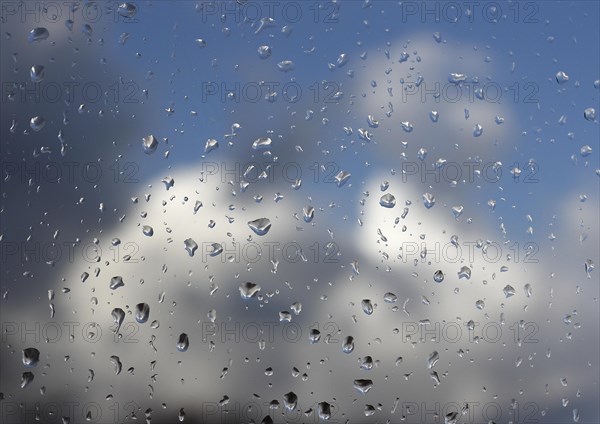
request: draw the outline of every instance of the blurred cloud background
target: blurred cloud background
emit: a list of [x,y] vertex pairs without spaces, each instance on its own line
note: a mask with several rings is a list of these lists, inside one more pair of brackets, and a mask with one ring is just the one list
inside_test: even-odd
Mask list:
[[[2,422],[34,422],[36,404],[43,422],[84,422],[115,423],[151,417],[153,423],[174,422],[184,409],[186,421],[218,423],[261,421],[270,414],[274,422],[318,422],[318,402],[332,404],[332,422],[444,422],[447,412],[470,405],[457,422],[598,422],[599,327],[597,263],[599,259],[598,118],[585,119],[584,109],[599,109],[598,2],[426,2],[358,1],[320,2],[149,2],[135,2],[136,14],[114,2],[77,2],[71,31],[65,24],[71,6],[50,2],[2,3],[2,206],[1,210],[2,272],[0,382]],[[40,364],[30,370],[22,365],[22,350],[30,346],[40,350]],[[255,235],[246,222],[267,216],[273,225],[266,236]],[[247,281],[261,285],[260,298],[242,300],[238,287]],[[120,338],[111,334],[113,308],[127,311]],[[150,304],[150,321],[137,325],[133,310],[140,301]],[[46,68],[36,99],[29,69],[36,64]],[[49,38],[29,44],[27,35],[35,27],[47,27]],[[142,138],[152,134],[160,142],[154,154],[144,154]],[[363,395],[352,386],[355,379],[372,379],[373,388]],[[270,150],[254,150],[251,143],[264,136],[273,139]],[[175,346],[181,333],[189,334],[190,349],[180,353]],[[283,396],[290,391],[298,396],[297,407],[285,410]],[[396,198],[395,208],[382,208],[379,198],[389,192]],[[58,102],[42,90],[52,82],[61,87]],[[458,325],[464,332],[456,342],[441,329]],[[485,340],[479,330],[487,324],[502,335]],[[183,242],[191,237],[199,246],[193,257],[186,252]],[[206,255],[209,244],[220,243],[225,251],[214,257]],[[332,178],[342,170],[352,174],[341,188]],[[29,128],[34,115],[46,119],[40,132]],[[354,352],[341,351],[344,337],[354,337]],[[102,89],[98,101],[82,90],[85,85]],[[360,369],[361,359],[368,355],[376,362],[371,370]],[[121,275],[126,286],[111,291],[109,281]],[[313,222],[303,221],[303,207],[315,207]],[[35,379],[21,390],[22,373],[32,371]],[[463,174],[453,184],[449,164],[457,165]],[[123,368],[117,376],[109,357],[118,355]],[[240,329],[254,326],[265,332],[254,338]],[[216,311],[217,334],[211,334],[209,311]],[[309,343],[309,330],[320,329],[320,343]],[[363,298],[375,304],[371,316],[362,311]],[[217,139],[218,149],[205,153],[206,139]],[[436,205],[427,209],[422,194],[433,194]],[[426,358],[436,350],[440,359],[429,369]],[[271,56],[261,59],[258,46],[270,46]],[[291,311],[291,323],[279,322],[281,311]],[[464,265],[472,271],[469,280],[457,276]],[[450,82],[452,73],[466,76],[461,85]],[[57,323],[63,332],[43,341]],[[437,269],[446,275],[441,284],[432,279]],[[556,81],[559,70],[570,76],[563,84]],[[384,302],[386,292],[397,295],[396,303]],[[144,224],[153,227],[153,237],[142,234]],[[224,328],[238,339],[222,341]],[[516,293],[507,299],[503,290],[509,284]],[[298,315],[291,310],[295,301],[303,306]],[[490,87],[480,99],[475,88]],[[461,247],[456,259],[453,234]],[[163,177],[175,181],[167,191]],[[487,167],[489,174],[469,173]],[[62,174],[59,180],[44,165]],[[263,255],[254,260],[256,245]]]

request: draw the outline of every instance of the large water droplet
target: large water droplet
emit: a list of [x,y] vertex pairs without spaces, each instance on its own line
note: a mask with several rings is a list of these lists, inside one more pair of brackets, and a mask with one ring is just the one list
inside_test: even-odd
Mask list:
[[379,203],[382,207],[388,208],[392,208],[396,205],[396,201],[395,197],[391,194],[387,193],[382,196],[381,197]]
[[269,231],[271,227],[271,223],[269,219],[267,218],[258,218],[258,219],[251,221],[248,222],[248,226],[254,231],[254,233],[260,236],[266,235]]
[[596,116],[596,112],[594,108],[590,107],[584,110],[584,118],[589,121],[594,121]]
[[134,17],[137,13],[138,10],[136,5],[132,3],[127,2],[121,3],[118,8],[118,14],[123,17],[130,18]]
[[435,202],[435,197],[430,193],[427,192],[422,195],[423,201],[424,204],[427,209],[429,209],[434,206]]
[[178,339],[178,341],[176,345],[177,350],[181,352],[185,352],[188,350],[189,346],[189,338],[187,334],[185,333],[181,333]]
[[49,32],[46,28],[42,27],[36,27],[30,31],[28,37],[28,41],[29,43],[42,41],[47,39],[49,36]]
[[44,79],[45,75],[45,67],[41,65],[35,65],[31,67],[30,72],[30,78],[32,82],[36,83],[40,82]]
[[135,318],[138,323],[145,323],[149,319],[149,315],[150,309],[148,304],[146,303],[138,303],[135,308]]
[[373,381],[369,379],[355,379],[353,383],[353,387],[358,391],[363,394],[366,394],[373,386]]
[[433,368],[438,361],[439,359],[439,354],[437,351],[433,351],[432,353],[428,355],[427,360],[427,365],[429,369]]
[[46,123],[45,119],[41,116],[36,116],[30,119],[30,126],[35,132],[39,131],[44,127]]
[[149,154],[151,154],[155,152],[158,146],[158,142],[154,135],[148,135],[147,137],[143,137],[142,141],[143,143],[143,149],[144,153]]
[[506,298],[508,298],[514,295],[515,295],[516,292],[514,288],[510,285],[506,285],[503,289],[503,292]]
[[347,336],[346,338],[345,336],[342,346],[342,351],[345,353],[352,353],[354,349],[354,340],[352,336]]
[[256,150],[269,149],[271,146],[272,142],[271,138],[267,137],[263,137],[255,140],[252,145],[252,149]]
[[40,353],[38,349],[32,347],[28,348],[27,348],[22,351],[22,361],[25,366],[30,367],[36,367],[39,361],[39,357]]
[[285,408],[290,411],[296,410],[298,398],[296,394],[293,392],[289,392],[285,394],[284,393],[283,397]]
[[185,240],[184,241],[184,246],[190,257],[193,257],[198,247],[198,245],[193,239],[189,238]]
[[556,76],[556,80],[559,84],[563,84],[569,81],[569,77],[564,71],[560,71],[556,73],[555,78]]
[[259,58],[264,59],[266,59],[270,57],[272,53],[271,47],[267,45],[262,45],[258,47],[257,51]]
[[120,276],[115,276],[111,278],[110,284],[109,286],[111,290],[115,290],[119,288],[124,286],[123,278]]
[[342,170],[335,177],[336,184],[338,187],[342,187],[349,179],[351,175],[349,172]]
[[461,279],[470,279],[471,275],[471,269],[467,266],[462,266],[459,272],[458,273],[458,278]]
[[240,294],[243,299],[249,299],[255,296],[261,289],[261,287],[257,284],[251,282],[247,282],[242,284],[239,288]]

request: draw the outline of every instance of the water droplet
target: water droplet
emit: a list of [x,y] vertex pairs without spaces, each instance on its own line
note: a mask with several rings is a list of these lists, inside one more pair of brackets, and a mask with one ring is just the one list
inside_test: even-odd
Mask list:
[[451,83],[458,84],[462,83],[466,81],[467,77],[465,74],[459,73],[450,73],[448,80]]
[[569,81],[569,77],[564,71],[560,71],[556,73],[555,78],[556,76],[556,80],[559,84],[563,84]]
[[438,361],[439,359],[439,354],[437,351],[433,351],[432,353],[428,355],[427,360],[427,365],[428,369],[430,369],[434,367]]
[[381,197],[379,203],[382,207],[388,208],[392,208],[396,205],[396,201],[395,197],[391,194],[387,193],[382,196]]
[[266,235],[269,231],[271,227],[271,223],[269,219],[267,218],[259,218],[248,222],[248,226],[253,230],[256,235],[262,236]]
[[369,379],[355,379],[353,383],[353,387],[359,392],[363,394],[366,394],[373,386],[373,381]]
[[110,356],[109,361],[113,364],[113,368],[115,375],[119,375],[121,372],[122,368],[122,364],[119,357],[115,355],[111,355],[113,356]]
[[462,266],[459,272],[458,273],[458,278],[461,279],[465,278],[466,279],[470,279],[471,275],[471,269],[467,266]]
[[35,65],[31,67],[30,72],[30,78],[32,82],[36,83],[40,82],[44,79],[45,75],[45,67],[41,65]]
[[49,36],[49,32],[46,28],[42,27],[36,27],[30,31],[28,37],[28,41],[29,43],[42,41],[47,39]]
[[138,10],[136,5],[132,3],[127,2],[121,3],[118,8],[118,14],[123,17],[129,18],[133,18],[137,13]]
[[124,286],[123,278],[120,276],[115,276],[111,278],[110,284],[109,286],[111,290],[115,290],[119,288]]
[[286,60],[279,62],[277,65],[279,69],[280,70],[284,72],[288,72],[293,70],[295,66],[293,61],[289,60]]
[[314,207],[309,205],[310,206],[305,206],[303,209],[303,217],[304,221],[308,223],[312,221],[313,220],[315,211]]
[[36,116],[30,119],[30,126],[35,132],[39,131],[44,127],[46,123],[45,119],[41,116]]
[[352,353],[354,349],[354,340],[352,336],[347,336],[346,338],[345,336],[342,346],[342,351],[345,353]]
[[267,137],[263,137],[255,140],[252,145],[252,149],[257,150],[267,149],[271,148],[272,141],[271,138]]
[[442,271],[441,270],[437,270],[434,274],[433,278],[436,283],[440,283],[443,282],[444,278],[444,275]]
[[34,367],[38,365],[40,353],[38,349],[31,347],[27,348],[22,351],[22,361],[25,366],[30,367]]
[[243,300],[244,299],[249,299],[255,296],[261,289],[260,285],[250,282],[246,282],[239,287],[240,294]]
[[189,338],[187,334],[185,333],[181,333],[178,339],[178,341],[176,345],[177,350],[181,352],[185,352],[188,350],[189,346]]
[[201,38],[196,38],[195,41],[196,45],[201,48],[205,48],[207,45],[207,44],[205,40]]
[[429,209],[434,206],[435,202],[435,200],[434,196],[430,193],[427,192],[422,195],[423,201],[424,204],[427,209]]
[[351,176],[349,172],[341,170],[335,177],[336,184],[338,187],[342,187],[348,180]]
[[584,110],[584,118],[589,121],[594,121],[596,116],[596,111],[594,108],[590,107]]
[[111,313],[111,316],[116,327],[114,331],[115,335],[116,334],[118,333],[123,322],[125,317],[125,312],[120,308],[114,308]]
[[31,372],[23,372],[21,378],[21,382],[20,386],[22,390],[34,380],[34,374]]
[[189,238],[185,240],[184,241],[184,246],[190,257],[193,257],[198,247],[198,245],[193,239]]
[[516,292],[514,288],[510,285],[506,285],[503,289],[503,292],[505,296],[505,298],[508,298],[514,295],[515,295]]
[[264,59],[266,59],[270,57],[272,53],[271,47],[267,45],[260,45],[257,50],[259,58]]
[[413,125],[408,121],[404,121],[400,123],[401,126],[404,131],[409,133],[413,131]]
[[149,237],[153,236],[154,232],[152,227],[148,225],[144,225],[142,229],[143,230],[143,234]]
[[483,127],[479,124],[474,125],[473,134],[474,137],[478,137],[482,135],[483,131]]
[[590,145],[583,145],[580,150],[580,155],[583,157],[585,157],[590,156],[593,150]]
[[366,315],[371,315],[373,312],[373,307],[372,303],[370,299],[363,299],[361,302],[361,304],[363,311]]
[[284,405],[287,410],[292,411],[296,409],[297,405],[298,398],[296,394],[293,392],[289,392],[283,395]]
[[316,329],[311,329],[309,333],[309,342],[313,344],[319,342],[321,335],[320,331]]
[[218,149],[219,145],[218,141],[214,139],[208,139],[205,144],[204,151],[206,153],[208,153],[214,150]]
[[388,292],[384,294],[384,302],[389,303],[394,303],[397,301],[397,297],[394,293]]
[[325,402],[320,402],[318,405],[318,413],[319,419],[324,420],[329,420],[331,417],[331,406],[329,403]]
[[145,323],[149,319],[149,315],[150,309],[148,304],[146,303],[138,303],[135,308],[135,318],[137,322],[141,324]]
[[144,153],[149,154],[151,154],[155,152],[158,146],[158,142],[156,138],[152,135],[147,135],[149,136],[142,138],[143,144],[143,149]]
[[210,244],[209,256],[213,257],[218,255],[222,253],[223,249],[222,245],[219,243],[218,243],[215,242]]

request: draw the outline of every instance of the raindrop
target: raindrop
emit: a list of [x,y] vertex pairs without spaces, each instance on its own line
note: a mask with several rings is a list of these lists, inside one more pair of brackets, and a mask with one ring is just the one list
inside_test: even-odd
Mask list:
[[146,303],[138,303],[135,308],[135,318],[137,322],[141,324],[145,323],[149,319],[149,315],[150,309],[148,304]]
[[435,366],[439,359],[439,354],[437,351],[433,351],[432,353],[428,355],[427,360],[427,365],[429,369],[433,368]]
[[264,59],[266,59],[270,57],[272,53],[271,48],[270,46],[266,45],[260,45],[257,50],[259,58]]
[[190,257],[193,257],[198,247],[198,245],[193,239],[189,238],[185,240],[184,241],[184,246]]
[[556,73],[555,78],[556,76],[556,80],[559,84],[563,84],[569,81],[569,77],[565,72],[561,71],[560,71]]
[[355,379],[353,383],[353,387],[358,391],[363,394],[366,394],[373,386],[373,381],[369,379]]
[[466,279],[470,279],[471,275],[471,269],[467,266],[462,266],[459,272],[458,273],[458,278],[461,279],[465,278]]
[[243,300],[244,299],[249,299],[255,296],[261,289],[261,287],[257,284],[250,282],[246,282],[239,287],[240,294]]
[[312,221],[314,217],[315,210],[314,207],[309,205],[310,206],[305,206],[303,209],[303,218],[306,223],[308,223]]
[[30,367],[36,367],[39,361],[39,357],[40,353],[38,349],[32,347],[28,348],[27,348],[22,351],[22,361],[25,366]]
[[435,202],[435,200],[434,196],[430,193],[427,192],[422,195],[423,201],[424,204],[427,209],[429,209],[434,206]]
[[505,298],[508,298],[512,296],[516,293],[514,288],[510,285],[506,285],[503,289],[503,292],[505,296]]
[[178,339],[178,341],[176,345],[177,350],[181,352],[185,352],[188,350],[189,346],[189,338],[187,334],[185,333],[181,333]]
[[205,144],[204,151],[206,153],[208,153],[214,150],[218,149],[219,145],[218,141],[214,139],[208,139]]
[[144,153],[149,154],[151,154],[155,152],[158,146],[158,142],[154,135],[148,135],[147,137],[143,137],[142,141],[143,143],[143,149]]
[[589,121],[594,121],[596,116],[596,112],[594,108],[590,107],[591,108],[586,108],[584,111],[584,118]]
[[349,172],[341,170],[335,177],[336,184],[338,187],[342,187],[348,181],[351,176]]
[[267,137],[263,137],[255,140],[252,145],[252,149],[256,150],[269,149],[271,146],[272,142],[271,138]]
[[44,118],[40,116],[36,116],[30,119],[30,126],[35,132],[39,131],[44,127],[46,123]]
[[259,218],[248,222],[248,226],[253,230],[256,235],[262,236],[266,235],[269,231],[271,227],[271,223],[269,219],[267,218]]
[[381,197],[379,203],[382,207],[388,208],[392,208],[396,205],[396,201],[395,197],[391,194],[387,193],[382,196]]
[[144,225],[142,229],[144,235],[149,237],[153,236],[154,232],[152,227],[148,225]]
[[283,395],[284,405],[287,410],[292,411],[296,409],[297,405],[298,398],[296,394],[294,392],[290,392]]
[[30,72],[30,78],[32,82],[36,83],[40,82],[44,79],[45,75],[45,67],[41,65],[35,65],[31,67]]
[[366,315],[371,315],[373,312],[373,307],[372,303],[370,299],[363,299],[361,302],[361,304],[363,311]]
[[109,286],[111,290],[115,290],[119,288],[124,286],[123,278],[120,276],[115,276],[111,278],[110,284]]
[[42,27],[36,27],[30,31],[28,37],[28,41],[29,43],[42,41],[47,39],[49,36],[49,32],[46,28]]
[[354,340],[352,336],[347,336],[346,338],[345,336],[342,346],[342,351],[345,353],[352,353],[354,349]]

